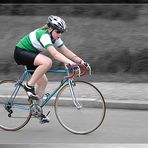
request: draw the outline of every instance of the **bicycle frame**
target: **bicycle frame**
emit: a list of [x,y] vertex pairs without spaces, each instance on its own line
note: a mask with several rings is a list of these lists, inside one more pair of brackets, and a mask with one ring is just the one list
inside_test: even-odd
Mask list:
[[[40,107],[41,107],[41,108],[45,106],[54,95],[59,91],[62,86],[66,83],[69,85],[70,90],[73,102],[76,108],[79,109],[82,107],[77,100],[75,96],[74,90],[73,87],[73,82],[72,84],[73,77],[80,77],[86,74],[86,73],[88,69],[84,67],[82,64],[78,64],[78,66],[82,68],[83,66],[83,71],[81,73],[79,68],[79,71],[78,69],[79,74],[75,71],[70,75],[69,69],[65,64],[65,69],[60,70],[56,69],[58,70],[48,70],[47,73],[51,72],[54,73],[65,73],[66,76],[61,80],[61,82],[57,88],[52,92],[51,93],[49,96],[48,94],[46,98],[43,102]],[[15,108],[27,110],[30,110],[30,107],[29,107],[22,105],[13,104],[15,98],[19,90],[22,85],[22,84],[27,77],[27,80],[29,80],[31,76],[31,72],[34,72],[34,70],[28,70],[26,66],[24,66],[24,71],[20,78],[17,82],[15,88],[15,89],[12,94],[10,98],[5,106],[5,109],[9,112],[11,112],[11,107],[13,106]]]
[[[22,84],[27,77],[27,80],[29,80],[31,76],[30,72],[34,72],[34,70],[28,70],[26,66],[24,66],[24,71],[19,80],[17,81],[15,89],[12,94],[8,102],[7,106],[8,108],[10,104],[10,107],[13,103],[13,99],[14,100]],[[58,91],[63,85],[67,82],[71,85],[71,79],[69,78],[63,78],[61,81],[61,82],[57,88],[51,93],[50,94],[49,96],[48,94],[46,98],[41,105],[41,108],[46,105],[49,101]],[[69,69],[65,67],[65,69],[61,70],[48,70],[47,73],[65,73],[65,75],[69,75]],[[12,106],[16,108],[28,110],[29,108],[24,106],[18,105],[14,105],[16,106]],[[75,100],[74,103],[75,105]],[[70,87],[71,90],[71,86]]]

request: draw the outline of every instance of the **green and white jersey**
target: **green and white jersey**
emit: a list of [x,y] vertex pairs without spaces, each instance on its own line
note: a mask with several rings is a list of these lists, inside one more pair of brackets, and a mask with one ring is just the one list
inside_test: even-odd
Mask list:
[[20,40],[16,45],[18,47],[24,49],[28,51],[34,52],[39,51],[45,51],[43,50],[47,49],[47,47],[51,46],[62,47],[60,46],[64,45],[62,40],[60,39],[62,38],[60,38],[56,40],[51,40],[51,35],[48,31],[47,29],[37,29],[33,31]]

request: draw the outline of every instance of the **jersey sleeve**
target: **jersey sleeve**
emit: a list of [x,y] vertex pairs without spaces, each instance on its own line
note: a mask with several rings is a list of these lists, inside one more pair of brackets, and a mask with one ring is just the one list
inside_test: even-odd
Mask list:
[[56,40],[54,44],[55,46],[59,48],[64,45],[63,40],[62,42],[61,38],[60,38]]
[[40,39],[40,43],[41,43],[43,47],[47,49],[49,46],[53,46],[50,36],[47,34],[43,34]]

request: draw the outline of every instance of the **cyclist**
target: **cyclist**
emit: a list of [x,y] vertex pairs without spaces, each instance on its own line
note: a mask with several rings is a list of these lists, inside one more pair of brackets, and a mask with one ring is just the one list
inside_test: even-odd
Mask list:
[[[74,53],[65,46],[61,38],[61,36],[66,30],[66,24],[64,20],[58,16],[50,15],[48,18],[47,22],[44,26],[33,31],[21,39],[16,45],[14,53],[14,58],[17,64],[22,65],[26,65],[28,69],[35,70],[32,74],[31,79],[23,85],[29,97],[37,101],[38,104],[41,105],[45,90],[46,86],[47,86],[48,80],[45,74],[52,66],[52,60],[48,57],[42,54],[41,52],[45,50],[46,50],[50,53],[53,58],[65,64],[69,64],[72,69],[78,69],[78,65],[76,64],[80,63],[86,66],[88,66],[88,64]],[[47,117],[43,114],[40,119],[42,123],[44,123],[49,122],[49,118]],[[61,52],[57,51],[56,47],[60,49]],[[35,84],[37,85],[35,90]]]

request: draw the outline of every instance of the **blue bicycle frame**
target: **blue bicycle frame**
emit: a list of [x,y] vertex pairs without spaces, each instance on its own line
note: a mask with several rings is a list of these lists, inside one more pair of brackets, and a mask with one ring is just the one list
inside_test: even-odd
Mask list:
[[[23,81],[27,78],[27,80],[29,80],[31,76],[30,72],[34,72],[34,70],[28,70],[26,66],[24,66],[24,71],[19,80],[17,81],[15,89],[12,94],[11,97],[8,102],[10,103],[8,104],[12,106],[14,100],[19,90],[22,85]],[[57,92],[65,83],[70,81],[72,79],[67,78],[63,78],[61,81],[60,85],[49,95],[48,94],[45,100],[44,100],[41,106],[41,109],[44,105],[48,104],[47,103]],[[69,69],[65,67],[65,69],[61,70],[48,70],[47,73],[51,72],[52,73],[65,73],[65,75],[69,75]],[[26,105],[26,107],[22,105],[18,105],[16,103],[13,107],[21,109],[27,110],[29,109]]]

